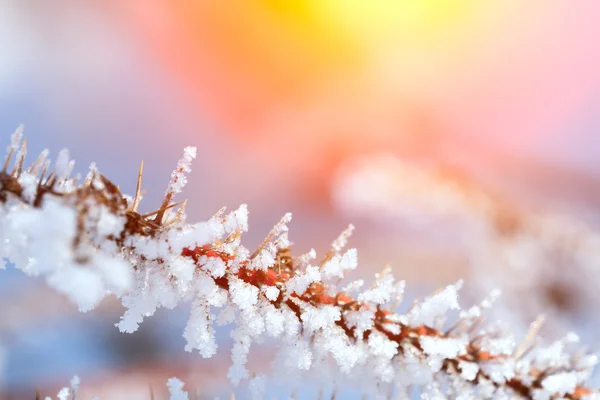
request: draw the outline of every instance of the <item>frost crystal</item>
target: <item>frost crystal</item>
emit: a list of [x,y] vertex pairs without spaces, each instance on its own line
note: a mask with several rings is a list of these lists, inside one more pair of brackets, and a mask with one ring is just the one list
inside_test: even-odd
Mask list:
[[323,270],[323,275],[325,279],[330,279],[335,277],[342,278],[345,274],[347,270],[351,270],[356,269],[358,264],[357,249],[349,249],[345,254],[341,255],[336,255],[324,265]]
[[186,147],[184,150],[184,154],[182,158],[178,161],[177,168],[173,172],[171,176],[171,180],[167,189],[167,193],[177,194],[181,192],[184,187],[187,183],[187,179],[186,174],[191,171],[191,165],[192,161],[196,158],[197,153],[197,149],[194,147]]
[[425,353],[434,356],[441,356],[444,358],[455,358],[460,355],[464,355],[467,347],[467,340],[458,338],[443,338],[426,336],[420,339],[421,344]]
[[170,400],[188,400],[188,393],[182,390],[184,385],[179,379],[175,378],[170,378],[167,382],[167,386],[169,390]]
[[69,388],[65,387],[58,392],[57,396],[59,400],[68,400],[68,398],[70,394],[70,392]]
[[476,377],[479,370],[479,366],[476,363],[463,361],[461,360],[459,363],[459,367],[461,371],[461,377],[467,381],[473,381]]
[[269,301],[275,301],[279,295],[280,292],[278,288],[273,286],[266,286],[268,287],[264,287],[263,286],[265,295]]
[[67,149],[63,149],[59,151],[55,166],[54,171],[56,175],[59,180],[67,178],[71,171],[70,161],[69,154]]
[[449,309],[459,309],[458,300],[458,291],[462,285],[462,282],[458,282],[457,284],[448,286],[443,290],[425,300],[423,303],[415,305],[407,316],[407,322],[412,325],[433,325],[436,318],[437,318],[445,314]]
[[551,394],[557,394],[562,396],[575,390],[578,381],[576,373],[572,372],[562,372],[546,377],[542,382],[542,386],[545,390]]
[[[280,344],[274,365],[285,374],[294,375],[315,368],[328,377],[327,365],[335,363],[342,374],[374,390],[379,399],[395,387],[401,395],[416,385],[422,390],[422,398],[501,398],[553,396],[557,395],[575,400],[594,393],[583,386],[597,358],[589,356],[572,357],[566,349],[574,342],[572,335],[547,346],[515,350],[513,336],[493,325],[481,325],[483,311],[490,306],[495,294],[477,306],[459,314],[459,319],[444,332],[441,322],[449,310],[459,310],[458,295],[460,281],[413,305],[406,314],[398,314],[386,304],[401,302],[406,283],[394,279],[389,268],[376,275],[375,285],[361,292],[362,282],[353,283],[338,292],[337,281],[358,265],[357,250],[343,251],[353,227],[342,233],[320,264],[314,264],[315,252],[293,258],[287,234],[291,215],[285,215],[253,253],[242,245],[241,235],[248,229],[248,211],[245,205],[228,214],[222,209],[206,222],[187,224],[182,207],[173,217],[166,212],[173,208],[172,197],[183,188],[196,149],[188,147],[179,162],[159,210],[143,215],[136,211],[139,194],[128,201],[118,188],[94,168],[83,183],[57,178],[69,176],[72,165],[66,152],[59,155],[55,177],[39,177],[38,167],[0,172],[0,257],[7,258],[28,275],[43,277],[50,285],[73,300],[83,312],[93,308],[108,294],[118,296],[126,310],[117,326],[123,332],[134,332],[142,321],[161,308],[171,309],[184,302],[191,303],[190,317],[183,333],[187,351],[198,350],[202,357],[212,357],[217,351],[213,324],[232,324],[231,366],[227,375],[235,386],[252,375],[246,366],[252,343],[275,337]],[[173,400],[189,399],[181,382],[173,378],[167,383]],[[256,399],[264,395],[265,377],[259,374],[250,380],[250,392]],[[20,146],[20,136],[10,144],[6,165]],[[67,398],[70,389],[63,389],[58,398]],[[72,388],[75,392],[79,380],[73,380]],[[34,185],[42,190],[29,190]]]

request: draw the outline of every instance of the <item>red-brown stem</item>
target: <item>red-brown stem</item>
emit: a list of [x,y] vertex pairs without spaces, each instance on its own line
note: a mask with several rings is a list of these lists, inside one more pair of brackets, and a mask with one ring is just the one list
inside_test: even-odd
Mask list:
[[[390,320],[393,311],[377,308],[374,314],[372,329],[365,331],[362,335],[362,339],[367,339],[374,329],[383,334],[391,341],[398,343],[399,355],[403,354],[401,344],[409,343],[425,357],[420,339],[427,336],[444,338],[450,336],[437,329],[424,325],[413,327]],[[368,309],[369,306],[343,293],[332,295],[328,294],[327,286],[322,283],[312,283],[304,293],[292,293],[287,299],[283,292],[274,300],[268,300],[277,308],[287,306],[297,317],[301,322],[301,308],[293,298],[298,299],[315,307],[326,305],[333,305],[339,307],[342,311]],[[284,269],[277,268],[275,263],[265,271],[247,269],[247,262],[243,262],[235,276],[246,283],[256,287],[271,286],[284,287],[286,282],[294,275],[294,265],[289,265]],[[483,350],[475,344],[469,343],[466,347],[464,355],[443,360],[442,369],[449,374],[461,372],[460,361],[483,363],[487,361],[505,359],[509,357],[504,354],[492,354]],[[192,249],[186,248],[182,251],[182,256],[191,258],[196,264],[198,268],[203,268],[199,261],[202,256],[218,258],[227,264],[236,258],[230,254],[218,250],[209,244]],[[525,398],[533,398],[534,389],[541,389],[544,374],[542,370],[529,386],[520,379],[516,378],[508,380],[504,385]],[[342,312],[341,317],[336,323],[345,333],[352,342],[357,340],[357,334],[354,328],[347,323]],[[577,400],[593,392],[585,387],[578,386],[572,393],[566,395],[567,399]],[[495,383],[480,369],[474,380],[475,384],[484,379],[492,383],[497,387],[503,386]],[[229,282],[227,277],[214,278],[216,284],[223,289],[229,290]],[[385,328],[385,324],[393,324],[399,327],[399,333],[394,333]],[[279,251],[289,253],[289,248]]]

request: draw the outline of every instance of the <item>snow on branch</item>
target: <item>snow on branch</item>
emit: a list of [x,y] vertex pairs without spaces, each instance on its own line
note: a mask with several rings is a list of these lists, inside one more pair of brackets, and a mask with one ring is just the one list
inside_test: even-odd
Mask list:
[[335,284],[345,272],[358,266],[356,249],[343,250],[353,227],[349,227],[333,244],[330,252],[319,262],[314,252],[294,258],[287,235],[291,215],[285,215],[254,252],[242,245],[242,234],[248,230],[248,211],[245,205],[227,214],[223,208],[207,221],[187,223],[182,208],[172,217],[167,211],[178,207],[171,201],[184,185],[196,150],[188,148],[173,175],[162,205],[154,212],[142,215],[137,210],[140,190],[133,199],[123,195],[118,187],[93,167],[83,183],[69,176],[73,167],[66,152],[60,153],[58,165],[51,169],[45,151],[27,169],[24,165],[26,146],[19,129],[12,140],[0,179],[0,255],[31,276],[43,276],[50,286],[70,297],[83,312],[92,309],[108,293],[118,297],[127,309],[117,325],[122,332],[134,332],[145,317],[151,316],[159,307],[172,308],[182,302],[192,303],[191,314],[184,332],[187,351],[197,350],[203,358],[217,353],[214,325],[232,324],[232,364],[228,375],[233,385],[252,376],[245,366],[252,343],[267,337],[279,339],[277,370],[298,373],[333,364],[373,394],[386,395],[392,391],[402,397],[415,387],[421,387],[423,398],[556,398],[581,399],[595,395],[584,385],[596,361],[596,356],[568,353],[568,346],[576,340],[573,334],[546,347],[536,345],[536,325],[524,343],[517,347],[512,336],[495,325],[484,325],[481,313],[493,299],[485,299],[482,305],[463,311],[453,324],[444,323],[447,312],[459,309],[458,294],[461,284],[450,285],[413,306],[405,315],[394,311],[404,292],[405,282],[395,280],[388,269],[377,275],[375,284],[360,293],[361,282],[350,283],[344,291],[337,291]]

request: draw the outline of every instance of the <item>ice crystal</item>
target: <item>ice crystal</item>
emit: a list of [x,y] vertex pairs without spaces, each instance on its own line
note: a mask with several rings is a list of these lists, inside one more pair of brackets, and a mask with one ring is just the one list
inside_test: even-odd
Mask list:
[[[246,205],[226,214],[222,209],[206,222],[188,224],[181,209],[171,217],[172,197],[182,189],[195,152],[189,147],[173,175],[163,202],[157,211],[141,216],[134,206],[140,194],[128,201],[114,184],[94,168],[84,183],[57,179],[70,173],[63,160],[54,176],[36,178],[36,193],[26,192],[19,180],[23,171],[0,172],[0,256],[11,260],[28,275],[43,276],[51,286],[70,297],[83,311],[93,308],[107,293],[119,297],[126,311],[117,325],[121,331],[131,333],[160,307],[170,309],[183,302],[191,302],[190,317],[183,333],[188,351],[197,351],[205,358],[218,353],[213,324],[232,324],[232,364],[227,375],[235,386],[252,376],[246,365],[252,344],[271,336],[281,343],[275,362],[278,370],[289,375],[334,364],[341,372],[374,391],[377,396],[384,396],[390,385],[401,395],[407,395],[413,386],[420,386],[423,398],[468,397],[471,392],[480,397],[511,398],[544,395],[576,399],[593,393],[583,386],[596,359],[570,355],[571,336],[548,346],[515,351],[513,336],[494,326],[481,326],[481,314],[494,297],[485,299],[481,306],[467,310],[447,331],[440,322],[449,310],[460,310],[458,298],[461,282],[449,286],[412,306],[406,314],[398,314],[388,303],[401,301],[406,283],[395,280],[389,269],[377,275],[373,286],[361,292],[360,284],[350,284],[347,292],[337,291],[329,279],[340,280],[346,271],[358,267],[357,250],[343,251],[353,227],[343,232],[321,263],[314,263],[315,252],[294,259],[286,236],[291,215],[285,215],[254,252],[244,247],[241,237],[248,228],[248,211]],[[188,399],[179,380],[168,381],[172,399]],[[264,387],[263,375],[251,379],[250,390],[259,397]],[[20,145],[12,143],[6,164]]]

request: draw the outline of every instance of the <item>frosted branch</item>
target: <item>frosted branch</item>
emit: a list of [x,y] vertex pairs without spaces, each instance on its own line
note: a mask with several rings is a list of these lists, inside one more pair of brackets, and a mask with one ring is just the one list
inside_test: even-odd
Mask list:
[[[340,279],[346,270],[357,268],[357,250],[342,252],[352,228],[347,229],[334,243],[324,262],[313,264],[314,253],[294,259],[287,238],[288,214],[278,223],[257,250],[251,251],[242,245],[241,235],[248,230],[246,205],[226,215],[222,210],[206,222],[187,223],[183,214],[174,220],[165,217],[165,211],[173,208],[172,197],[181,190],[195,152],[188,148],[173,175],[163,202],[156,212],[141,216],[114,183],[94,169],[83,184],[68,178],[71,168],[63,160],[47,179],[35,173],[36,168],[0,171],[0,256],[8,258],[27,274],[44,276],[49,284],[75,301],[81,310],[90,310],[107,294],[118,296],[127,310],[117,325],[122,332],[132,332],[160,307],[171,308],[182,302],[192,302],[192,312],[184,333],[188,350],[198,350],[201,356],[210,357],[218,351],[214,336],[214,324],[233,324],[232,365],[228,374],[234,385],[252,376],[245,366],[252,343],[267,337],[277,338],[281,343],[279,359],[283,370],[302,371],[334,363],[345,376],[359,377],[365,388],[375,393],[387,393],[391,389],[407,394],[411,387],[420,386],[425,396],[461,394],[461,398],[488,397],[561,398],[580,399],[593,393],[583,386],[595,362],[594,356],[571,356],[567,350],[573,336],[548,346],[529,349],[516,348],[513,337],[494,325],[482,326],[481,310],[489,306],[489,298],[478,308],[469,309],[447,330],[443,321],[448,310],[459,310],[458,295],[460,284],[451,285],[416,304],[405,314],[396,314],[394,305],[404,293],[404,282],[395,280],[389,271],[379,275],[374,286],[353,296],[335,290],[329,279]],[[171,393],[184,398],[180,381],[170,381]],[[265,384],[261,379],[252,382],[253,392]],[[360,290],[360,284],[350,284],[351,290]],[[12,143],[9,152],[20,146]]]

